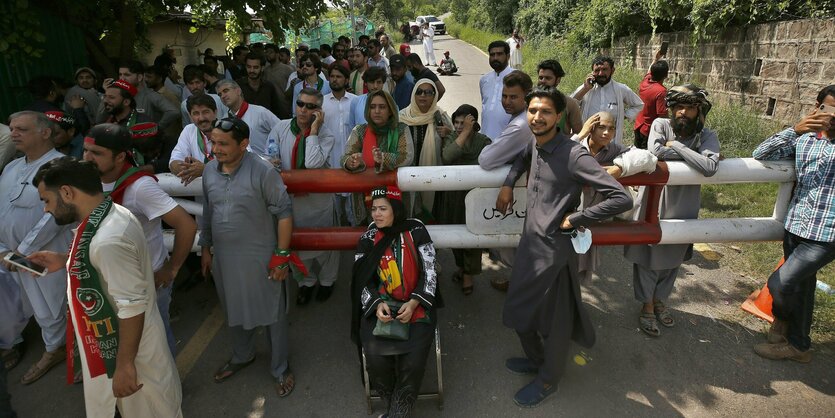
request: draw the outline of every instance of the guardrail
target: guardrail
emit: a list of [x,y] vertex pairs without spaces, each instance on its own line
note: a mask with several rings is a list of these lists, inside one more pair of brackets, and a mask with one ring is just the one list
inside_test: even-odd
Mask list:
[[[613,221],[594,225],[594,245],[659,244],[780,240],[783,235],[783,225],[795,178],[794,164],[788,161],[772,162],[759,161],[749,158],[720,160],[718,172],[713,177],[705,177],[682,162],[659,162],[657,170],[651,174],[642,174],[618,179],[625,186],[645,185],[649,194],[645,218],[639,221]],[[281,173],[290,193],[302,192],[309,193],[366,192],[379,185],[395,185],[405,192],[468,190],[479,187],[501,187],[510,167],[487,171],[477,166],[435,166],[431,167],[404,167],[395,171],[378,174],[368,171],[354,175],[338,169],[317,169],[286,171]],[[660,195],[664,185],[758,183],[775,182],[780,184],[772,216],[716,219],[659,220],[657,213]],[[438,248],[491,248],[516,247],[520,238],[520,234],[473,234],[463,225],[428,225],[428,230]],[[291,246],[298,250],[323,249],[334,250],[353,249],[365,228],[334,227],[330,228],[295,228]],[[202,195],[201,178],[184,187],[171,173],[158,175],[160,186],[190,213],[196,215],[202,215],[202,204],[179,197]],[[173,234],[166,230],[166,245],[170,248],[173,243]]]

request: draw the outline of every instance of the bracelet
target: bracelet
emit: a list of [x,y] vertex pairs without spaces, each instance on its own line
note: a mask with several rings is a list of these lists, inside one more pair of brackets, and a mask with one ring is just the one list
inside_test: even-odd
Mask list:
[[291,252],[291,250],[287,249],[275,249],[274,251],[274,255],[285,256],[289,256]]
[[285,262],[285,263],[276,267],[280,270],[288,269],[287,268],[289,267],[289,263]]

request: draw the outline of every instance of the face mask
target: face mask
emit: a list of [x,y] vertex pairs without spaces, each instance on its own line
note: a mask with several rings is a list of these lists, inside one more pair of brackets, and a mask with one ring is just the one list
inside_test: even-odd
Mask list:
[[587,228],[581,229],[575,229],[572,235],[571,241],[574,249],[577,254],[584,254],[588,251],[592,244],[592,234],[591,230]]

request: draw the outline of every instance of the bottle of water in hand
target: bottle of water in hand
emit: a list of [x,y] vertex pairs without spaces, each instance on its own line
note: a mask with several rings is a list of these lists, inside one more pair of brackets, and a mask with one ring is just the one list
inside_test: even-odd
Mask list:
[[278,146],[275,139],[276,138],[268,137],[267,148],[266,150],[268,159],[275,167],[280,169],[280,161],[278,157],[279,152],[278,151]]

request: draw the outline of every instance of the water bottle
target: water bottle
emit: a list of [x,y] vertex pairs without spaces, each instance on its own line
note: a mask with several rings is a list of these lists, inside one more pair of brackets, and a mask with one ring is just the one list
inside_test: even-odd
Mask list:
[[273,165],[279,168],[278,150],[278,146],[274,137],[268,137],[267,148],[266,150],[268,159]]
[[818,290],[830,295],[835,295],[835,290],[834,290],[826,283],[819,280],[817,280],[816,286]]

